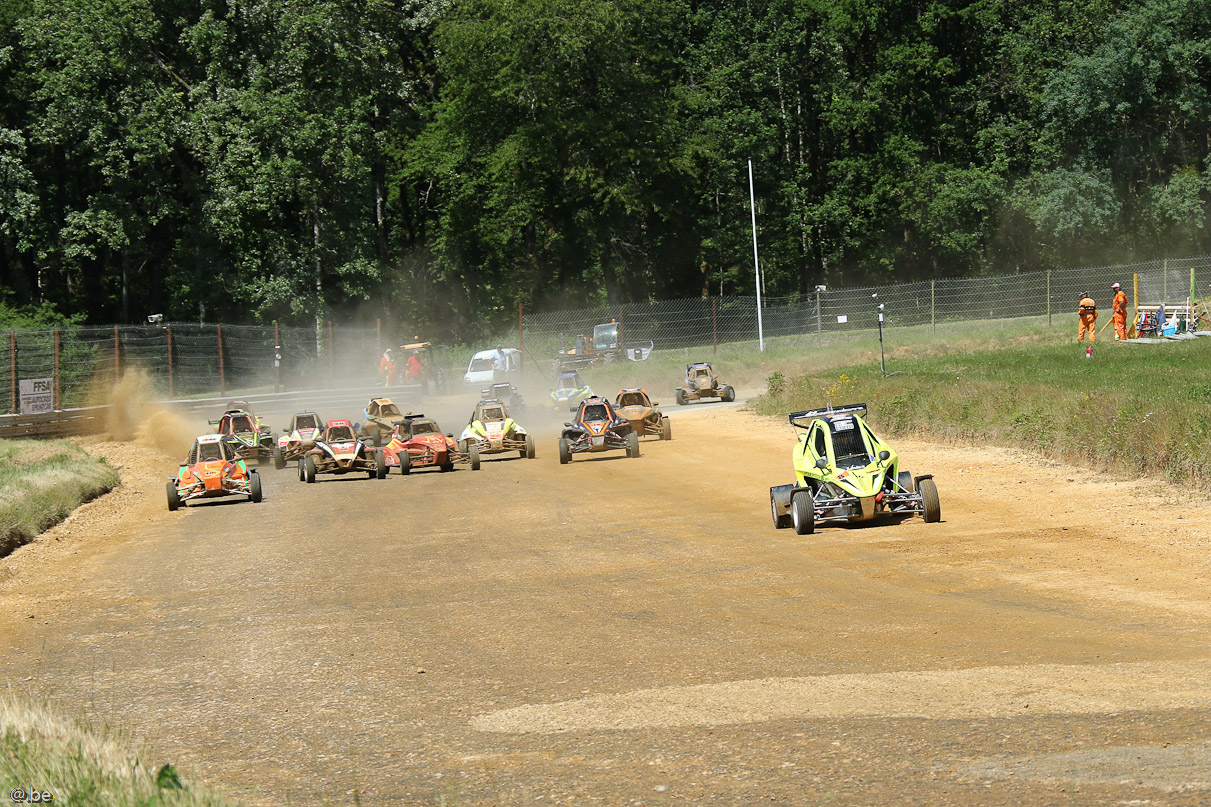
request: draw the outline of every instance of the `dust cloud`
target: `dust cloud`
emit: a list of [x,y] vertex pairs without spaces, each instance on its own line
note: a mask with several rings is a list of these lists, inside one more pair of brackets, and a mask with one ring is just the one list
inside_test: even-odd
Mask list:
[[130,369],[115,383],[97,386],[94,393],[97,404],[108,406],[106,429],[112,441],[135,442],[172,456],[182,456],[188,451],[195,434],[186,420],[175,414],[155,406],[152,402],[157,396],[150,378],[143,369]]

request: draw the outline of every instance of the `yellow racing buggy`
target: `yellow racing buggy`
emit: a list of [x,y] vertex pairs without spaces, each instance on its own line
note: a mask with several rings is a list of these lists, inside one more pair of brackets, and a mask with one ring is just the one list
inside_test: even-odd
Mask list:
[[793,412],[788,417],[792,426],[802,430],[791,453],[796,479],[793,483],[770,488],[770,509],[775,528],[793,527],[798,535],[811,534],[818,523],[871,521],[883,513],[904,516],[921,514],[926,522],[938,522],[941,516],[939,497],[932,475],[915,476],[900,468],[898,455],[871,430],[864,420],[868,410],[865,404]]

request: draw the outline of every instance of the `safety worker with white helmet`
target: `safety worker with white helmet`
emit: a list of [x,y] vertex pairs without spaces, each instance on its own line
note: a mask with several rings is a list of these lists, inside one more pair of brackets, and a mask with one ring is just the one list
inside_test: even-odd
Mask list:
[[1127,320],[1128,298],[1121,288],[1120,283],[1114,282],[1111,287],[1114,294],[1112,305],[1112,312],[1116,341],[1127,339]]

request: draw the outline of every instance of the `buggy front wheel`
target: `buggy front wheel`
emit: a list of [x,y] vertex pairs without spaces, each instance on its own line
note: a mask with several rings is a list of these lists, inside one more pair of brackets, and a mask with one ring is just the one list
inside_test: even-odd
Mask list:
[[791,503],[791,517],[795,532],[799,535],[805,535],[814,533],[814,500],[811,494],[793,495]]
[[770,503],[773,526],[777,529],[783,529],[792,526],[792,516],[789,514],[781,514],[778,499],[773,491],[770,492]]
[[528,459],[534,459],[536,456],[536,442],[534,436],[527,433],[525,440],[525,445],[524,456]]
[[166,488],[167,498],[167,504],[169,511],[175,511],[180,507],[181,502],[175,481],[169,481]]
[[636,432],[632,431],[627,435],[627,456],[630,458],[638,458],[640,455],[640,447],[638,435]]
[[570,444],[566,438],[560,438],[558,443],[559,451],[559,458],[560,464],[568,464],[571,460]]
[[900,471],[897,475],[896,480],[897,484],[905,491],[909,493],[916,493],[915,483],[911,472],[907,471]]
[[398,455],[400,471],[402,475],[409,475],[411,467],[410,454],[406,449],[400,451]]
[[274,466],[276,470],[281,470],[285,468],[285,461],[280,446],[275,446],[273,453]]
[[471,470],[475,471],[479,470],[481,466],[480,453],[477,445],[470,445],[468,451],[469,461]]
[[940,521],[941,516],[940,501],[936,486],[932,479],[922,479],[918,486],[918,492],[922,495],[923,515],[925,523],[935,523]]
[[375,477],[380,480],[386,478],[388,470],[384,454],[381,452],[376,452]]
[[313,457],[307,456],[304,460],[304,481],[307,483],[314,483],[316,480],[316,465]]
[[253,503],[260,503],[263,499],[263,495],[260,476],[257,472],[250,475],[249,483],[250,499]]
[[671,421],[667,416],[661,418],[661,435],[660,439],[666,441],[671,440],[672,437],[671,432]]

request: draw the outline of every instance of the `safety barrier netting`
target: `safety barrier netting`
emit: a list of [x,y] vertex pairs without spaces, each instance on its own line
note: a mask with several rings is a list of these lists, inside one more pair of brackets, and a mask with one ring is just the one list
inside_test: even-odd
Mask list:
[[56,408],[67,408],[101,402],[106,387],[127,370],[137,368],[146,373],[158,395],[175,398],[220,395],[233,391],[256,389],[307,389],[366,383],[377,378],[381,336],[376,328],[323,327],[311,328],[183,323],[162,323],[151,325],[12,330],[0,333],[0,412],[20,411],[19,380],[53,379]]
[[[877,328],[879,304],[884,305],[886,327],[932,325],[978,320],[1074,319],[1080,292],[1089,291],[1109,316],[1112,282],[1120,282],[1129,297],[1133,295],[1133,277],[1138,274],[1140,303],[1183,303],[1189,296],[1205,297],[1210,289],[1211,256],[1158,260],[1130,264],[1029,272],[993,277],[947,278],[892,285],[852,288],[826,288],[804,296],[763,298],[761,312],[764,337],[845,333]],[[628,343],[652,341],[657,349],[697,348],[718,343],[753,341],[759,339],[755,296],[727,296],[638,303],[539,313],[523,313],[521,336],[529,352],[542,355],[574,346],[577,335],[592,335],[594,325],[618,321]]]

